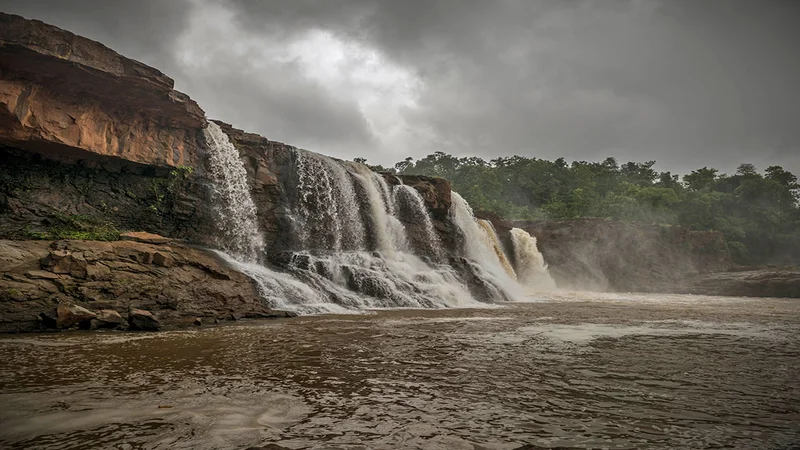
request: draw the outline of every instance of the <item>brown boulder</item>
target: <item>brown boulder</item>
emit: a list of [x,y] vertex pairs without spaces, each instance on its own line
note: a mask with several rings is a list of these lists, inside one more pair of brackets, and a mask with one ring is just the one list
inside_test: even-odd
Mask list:
[[95,313],[83,307],[72,304],[70,305],[59,305],[56,309],[56,327],[62,329],[71,328],[75,326],[88,327],[90,323],[90,321],[96,317]]
[[131,309],[128,319],[131,330],[150,331],[158,331],[161,327],[159,320],[149,311],[137,309]]
[[96,317],[90,321],[91,327],[92,329],[103,328],[122,328],[127,327],[128,323],[117,311],[105,309],[96,312]]

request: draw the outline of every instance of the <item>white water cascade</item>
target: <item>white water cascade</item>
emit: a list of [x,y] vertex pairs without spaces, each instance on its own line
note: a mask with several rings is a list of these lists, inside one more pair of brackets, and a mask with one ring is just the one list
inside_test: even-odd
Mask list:
[[[298,188],[298,200],[293,206],[293,213],[303,230],[302,247],[295,250],[287,267],[291,274],[325,296],[333,312],[342,308],[357,310],[369,308],[411,307],[459,307],[477,304],[468,289],[450,265],[427,262],[419,256],[435,259],[441,249],[423,200],[416,190],[403,185],[389,186],[382,177],[360,164],[339,161],[306,151],[296,151],[296,165],[300,181]],[[409,241],[406,223],[424,227],[426,245],[414,248]],[[295,303],[297,312],[324,312],[326,308],[318,303],[308,304],[301,300]],[[353,236],[353,230],[360,230],[359,236]]]
[[[450,220],[464,237],[463,258],[447,251],[420,193],[412,187],[401,184],[390,185],[384,177],[359,164],[337,160],[302,150],[294,150],[294,188],[286,199],[292,225],[277,252],[266,257],[263,238],[258,231],[257,210],[250,195],[245,168],[237,150],[217,124],[209,123],[206,133],[211,177],[214,182],[213,205],[218,214],[220,256],[232,266],[254,280],[267,306],[302,314],[355,312],[377,308],[438,308],[474,306],[521,298],[521,289],[514,279],[514,271],[503,253],[497,236],[490,224],[477,222],[468,204],[454,192]],[[274,268],[264,263],[268,260],[275,264]]]
[[473,260],[479,265],[479,269],[486,274],[487,280],[504,293],[509,300],[518,301],[523,300],[523,294],[518,283],[509,274],[494,249],[494,243],[492,238],[480,224],[474,216],[472,208],[459,194],[452,191],[451,219],[460,231],[463,237],[463,246],[466,257]]
[[517,280],[517,275],[511,263],[505,253],[495,228],[490,221],[483,219],[478,219],[477,222],[489,238],[490,243],[493,250],[501,265],[506,272],[512,279]]
[[517,273],[519,282],[526,288],[531,291],[540,292],[544,292],[557,290],[557,286],[547,270],[547,266],[542,255],[538,250],[536,238],[532,236],[527,232],[518,228],[513,228],[510,232],[514,248],[514,255],[517,267]]
[[212,198],[214,209],[217,216],[216,224],[220,234],[217,238],[218,246],[238,258],[247,261],[255,261],[259,259],[264,248],[264,242],[257,225],[257,210],[250,194],[245,167],[240,158],[238,151],[218,125],[209,121],[204,132],[207,145],[210,177],[214,183]]
[[296,150],[296,165],[298,180],[299,205],[295,210],[300,225],[297,231],[303,244],[307,247],[321,248],[334,251],[360,249],[364,247],[365,230],[359,215],[359,207],[352,176],[343,166],[332,159],[303,150]]

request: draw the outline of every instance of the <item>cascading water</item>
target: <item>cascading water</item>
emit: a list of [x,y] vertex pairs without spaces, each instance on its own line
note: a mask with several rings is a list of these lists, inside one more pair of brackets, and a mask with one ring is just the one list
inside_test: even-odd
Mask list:
[[501,265],[508,275],[515,280],[517,280],[517,275],[512,265],[509,261],[502,248],[502,245],[493,224],[489,221],[484,219],[478,219],[478,224],[488,236],[495,254],[501,264]]
[[523,297],[522,292],[518,283],[507,272],[493,247],[492,239],[478,223],[469,204],[457,192],[452,192],[451,219],[463,236],[463,249],[466,257],[478,263],[478,270],[485,274],[485,278],[504,296],[509,300],[520,301]]
[[217,239],[218,246],[227,252],[242,260],[255,261],[260,257],[265,245],[257,224],[257,210],[250,194],[245,167],[239,157],[239,152],[216,123],[209,121],[204,132],[207,145],[209,173],[214,185],[212,200],[217,217],[216,225],[220,234]]
[[397,205],[397,213],[401,220],[414,227],[416,232],[414,233],[417,250],[422,252],[426,255],[435,259],[440,259],[442,255],[442,246],[439,238],[436,232],[431,218],[425,206],[424,200],[419,193],[412,187],[402,184],[394,187],[394,198]]
[[[293,206],[294,214],[305,230],[313,230],[326,236],[318,242],[328,243],[344,242],[348,239],[343,234],[348,226],[362,231],[360,240],[350,239],[355,245],[337,247],[313,245],[315,241],[313,236],[300,240],[302,246],[294,251],[286,267],[296,277],[319,292],[324,292],[331,305],[352,309],[396,307],[451,307],[473,305],[475,301],[454,270],[448,265],[429,263],[412,253],[405,224],[410,222],[423,225],[427,248],[418,250],[425,256],[434,255],[441,251],[432,223],[419,193],[406,186],[389,186],[383,178],[363,165],[349,162],[339,162],[321,155],[298,150],[296,157],[298,174],[302,181],[298,186],[298,200]],[[345,202],[346,208],[333,204],[351,193],[352,197]],[[345,221],[336,215],[344,211],[348,216]],[[324,226],[327,221],[340,226]],[[310,180],[323,180],[316,184]],[[314,212],[322,210],[319,216]]]
[[311,248],[320,248],[333,251],[360,249],[364,247],[364,227],[359,215],[359,208],[352,175],[341,165],[332,159],[303,150],[295,150],[298,181],[299,204],[296,209],[299,226],[297,231],[304,246]]
[[527,232],[518,228],[513,228],[510,232],[514,248],[514,255],[517,267],[518,280],[528,289],[534,291],[552,291],[557,289],[556,285],[549,273],[542,254],[538,250],[536,238],[532,236]]
[[513,272],[502,252],[494,230],[476,222],[467,203],[457,194],[453,194],[452,220],[465,236],[464,258],[451,259],[451,265],[420,193],[412,187],[401,184],[390,186],[383,177],[360,164],[344,162],[302,150],[294,151],[296,190],[289,199],[293,222],[291,241],[296,248],[273,255],[271,259],[282,270],[274,270],[258,262],[265,253],[263,240],[258,231],[256,209],[248,188],[245,168],[236,149],[217,125],[210,122],[205,136],[209,147],[209,166],[215,186],[214,204],[219,213],[217,223],[220,233],[220,254],[229,264],[255,281],[266,304],[271,308],[289,310],[302,314],[331,312],[336,313],[353,312],[370,308],[424,307],[433,308],[475,306],[477,299],[493,302],[518,299],[519,287],[509,274]]
[[[233,267],[254,280],[262,297],[269,306],[276,309],[297,310],[304,312],[317,312],[321,311],[336,312],[335,305],[329,305],[326,298],[308,286],[286,274],[274,271],[258,263],[264,253],[264,241],[257,224],[257,210],[247,184],[246,170],[238,151],[218,125],[212,122],[208,122],[205,134],[207,146],[210,177],[213,183],[212,205],[217,214],[215,224],[219,232],[218,245],[223,251],[216,252]],[[299,309],[290,299],[303,299],[304,304]]]

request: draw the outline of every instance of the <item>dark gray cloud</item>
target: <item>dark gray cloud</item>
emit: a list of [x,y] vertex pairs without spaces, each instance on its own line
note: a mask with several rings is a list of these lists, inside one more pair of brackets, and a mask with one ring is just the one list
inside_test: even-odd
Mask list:
[[683,171],[709,164],[730,172],[740,162],[751,162],[763,167],[776,163],[800,173],[800,88],[800,59],[795,56],[800,37],[795,25],[800,17],[800,2],[769,0],[594,0],[495,1],[471,0],[341,0],[122,2],[0,1],[0,9],[53,23],[104,43],[129,56],[160,67],[213,116],[277,139],[344,157],[365,156],[372,162],[390,163],[406,155],[420,156],[436,150],[487,157],[514,154],[594,160],[613,155],[623,160],[658,160],[660,168]]

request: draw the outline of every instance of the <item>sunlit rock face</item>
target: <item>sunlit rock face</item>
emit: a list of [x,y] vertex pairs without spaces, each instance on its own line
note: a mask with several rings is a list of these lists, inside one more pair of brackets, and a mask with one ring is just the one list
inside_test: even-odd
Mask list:
[[108,156],[130,162],[161,167],[198,164],[199,158],[200,133],[205,124],[204,111],[187,96],[173,89],[174,81],[157,70],[122,56],[101,44],[38,21],[0,13],[0,143],[40,153],[50,158],[65,161],[90,160],[109,168],[117,167],[114,160],[98,160],[95,156]]

